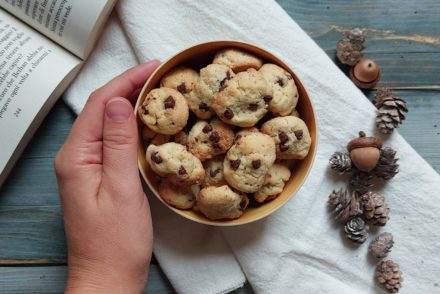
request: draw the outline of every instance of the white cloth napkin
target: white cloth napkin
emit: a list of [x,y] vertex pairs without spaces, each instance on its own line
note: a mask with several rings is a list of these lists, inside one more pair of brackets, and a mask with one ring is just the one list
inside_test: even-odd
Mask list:
[[319,123],[318,152],[314,166],[307,180],[295,197],[273,215],[252,224],[230,228],[218,228],[198,225],[172,213],[150,194],[155,232],[154,252],[161,266],[178,293],[224,293],[241,286],[246,278],[256,293],[372,293],[381,291],[374,279],[375,261],[366,256],[369,241],[380,232],[387,231],[394,235],[395,245],[389,257],[399,263],[404,274],[403,293],[434,293],[440,291],[440,233],[437,227],[440,223],[440,202],[436,199],[440,193],[440,177],[408,144],[398,133],[383,138],[386,145],[398,150],[400,173],[378,190],[386,197],[391,210],[391,218],[386,227],[372,230],[370,239],[361,246],[352,245],[344,237],[340,226],[333,222],[327,206],[327,198],[332,190],[346,185],[345,181],[328,168],[328,159],[335,150],[343,150],[348,140],[356,136],[360,130],[373,135],[375,108],[365,97],[291,18],[272,0],[247,1],[145,0],[126,0],[120,2],[99,44],[78,78],[66,93],[64,99],[76,112],[80,111],[90,92],[112,77],[133,64],[157,58],[164,60],[180,50],[203,41],[222,39],[242,40],[259,45],[275,53],[293,68],[305,85],[314,102]]

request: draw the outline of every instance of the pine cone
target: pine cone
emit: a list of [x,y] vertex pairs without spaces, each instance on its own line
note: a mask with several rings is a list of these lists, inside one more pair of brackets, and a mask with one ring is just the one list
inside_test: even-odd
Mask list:
[[341,63],[353,66],[358,63],[363,56],[362,50],[365,49],[363,45],[365,38],[361,29],[356,28],[349,31],[345,32],[344,37],[338,41],[337,46],[337,56]]
[[381,88],[377,93],[373,100],[373,104],[378,108],[378,113],[376,119],[376,125],[379,130],[383,133],[388,134],[392,133],[395,128],[405,120],[405,115],[408,111],[407,105],[406,101],[394,95],[392,91],[386,88]]
[[392,247],[394,243],[392,234],[390,233],[385,232],[376,237],[371,243],[369,247],[369,252],[375,257],[380,259],[386,257],[389,252],[390,252]]
[[339,174],[349,173],[352,169],[352,165],[350,157],[348,153],[339,152],[335,152],[330,159],[330,162],[331,168],[339,172]]
[[372,189],[373,185],[372,180],[373,178],[371,174],[359,171],[353,175],[350,181],[350,187],[356,192],[360,195],[362,195],[368,192]]
[[365,241],[368,237],[369,226],[365,223],[363,219],[359,217],[355,217],[355,218],[350,219],[346,224],[344,228],[345,234],[346,232],[346,237],[350,239],[352,241],[358,243],[364,243]]
[[333,190],[329,197],[329,203],[333,208],[333,213],[335,214],[335,218],[344,222],[351,218],[362,214],[362,210],[360,208],[360,203],[358,197],[354,195],[351,195],[348,191],[341,188],[339,191]]
[[386,289],[388,293],[398,293],[400,288],[402,287],[403,278],[400,269],[399,265],[391,260],[387,260],[385,261],[381,261],[377,266],[376,273],[376,277],[379,283]]
[[363,210],[366,221],[374,225],[384,226],[387,222],[389,218],[389,208],[388,208],[384,197],[380,195],[375,192],[369,192],[361,196],[361,200],[363,205]]
[[386,148],[381,149],[381,152],[379,162],[375,169],[374,168],[373,172],[376,176],[385,180],[388,180],[392,178],[398,173],[398,169],[399,165],[397,164],[398,158],[395,158],[396,152],[396,151],[389,147],[384,147]]

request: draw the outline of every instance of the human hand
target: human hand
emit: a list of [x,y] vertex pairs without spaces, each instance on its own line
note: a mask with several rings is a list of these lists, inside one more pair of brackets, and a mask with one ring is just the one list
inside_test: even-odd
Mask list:
[[152,61],[128,70],[91,94],[83,110],[75,121],[70,134],[55,159],[55,168],[64,216],[64,222],[68,247],[68,281],[65,293],[142,293],[148,274],[148,269],[152,253],[152,226],[149,205],[142,188],[137,166],[137,148],[138,136],[135,116],[129,99],[135,100],[146,79],[160,63]]

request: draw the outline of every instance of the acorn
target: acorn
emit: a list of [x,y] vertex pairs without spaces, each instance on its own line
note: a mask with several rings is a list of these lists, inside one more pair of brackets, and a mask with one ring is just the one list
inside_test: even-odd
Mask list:
[[352,140],[348,143],[347,148],[350,154],[351,160],[355,167],[361,171],[365,172],[369,172],[374,169],[377,165],[379,161],[380,157],[380,150],[382,146],[381,140],[375,137],[366,137],[366,134],[362,131],[359,132],[359,137]]
[[349,74],[350,78],[353,82],[355,84],[360,88],[365,89],[371,89],[377,84],[380,79],[380,71],[379,67],[373,60],[369,59],[363,59],[358,62],[355,66],[350,68]]

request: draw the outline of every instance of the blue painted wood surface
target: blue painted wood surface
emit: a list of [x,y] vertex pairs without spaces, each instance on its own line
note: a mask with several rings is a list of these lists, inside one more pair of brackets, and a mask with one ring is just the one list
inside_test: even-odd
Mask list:
[[[348,1],[344,0],[322,1],[294,0],[278,0],[280,4],[292,17],[325,51],[331,58],[335,58],[335,45],[344,30],[357,26],[367,30],[367,38],[365,56],[376,60],[382,69],[382,79],[380,84],[389,86],[395,89],[397,94],[409,101],[410,109],[407,118],[399,131],[418,152],[440,173],[440,166],[440,72],[440,2],[436,0],[386,0],[381,1],[371,0]],[[61,293],[65,284],[66,246],[61,211],[53,168],[53,158],[69,132],[75,115],[60,101],[50,113],[29,145],[4,186],[0,190],[0,293]],[[149,283],[146,289],[149,293],[173,293],[172,288],[153,258]],[[253,293],[248,284],[244,289],[235,292],[239,293]],[[365,93],[370,98],[374,95],[374,91]]]

